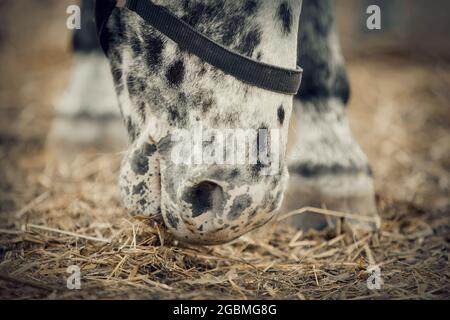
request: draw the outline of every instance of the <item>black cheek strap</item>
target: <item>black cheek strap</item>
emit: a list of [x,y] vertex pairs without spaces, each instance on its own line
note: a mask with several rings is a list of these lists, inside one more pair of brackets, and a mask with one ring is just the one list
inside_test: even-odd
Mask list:
[[[197,56],[204,61],[243,82],[266,90],[284,94],[293,95],[297,94],[300,87],[303,70],[299,67],[296,69],[287,69],[263,63],[232,51],[200,33],[190,25],[180,19],[164,7],[155,4],[149,0],[127,0],[125,7],[139,15],[143,19],[150,25],[179,45],[180,48],[189,52]],[[104,31],[107,22],[117,4],[117,0],[96,0],[96,17],[98,30],[100,38],[100,42],[104,50],[107,48],[108,40]]]

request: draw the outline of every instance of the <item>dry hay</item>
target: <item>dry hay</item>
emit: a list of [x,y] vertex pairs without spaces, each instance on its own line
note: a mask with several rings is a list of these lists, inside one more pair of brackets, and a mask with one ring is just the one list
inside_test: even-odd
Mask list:
[[[245,236],[230,244],[212,247],[187,246],[175,243],[162,227],[142,219],[128,217],[120,207],[115,186],[115,176],[120,156],[91,154],[81,154],[71,165],[64,166],[43,157],[44,170],[28,179],[28,190],[37,196],[21,208],[11,213],[0,231],[1,258],[0,269],[1,298],[52,298],[74,299],[98,298],[195,299],[220,298],[243,299],[297,299],[448,298],[450,284],[448,264],[449,216],[443,212],[426,212],[410,204],[382,199],[378,201],[383,220],[380,232],[355,236],[340,224],[321,232],[297,232],[284,223],[274,224],[254,234]],[[78,265],[82,272],[82,291],[71,291],[66,288],[67,266]],[[381,268],[383,284],[381,290],[372,291],[367,288],[368,268],[376,264]],[[20,201],[21,195],[16,193],[9,201]]]

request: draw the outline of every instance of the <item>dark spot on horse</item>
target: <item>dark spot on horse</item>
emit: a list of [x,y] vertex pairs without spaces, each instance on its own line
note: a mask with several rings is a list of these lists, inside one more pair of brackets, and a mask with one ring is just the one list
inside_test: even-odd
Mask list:
[[152,66],[157,67],[161,65],[162,57],[162,53],[164,49],[164,42],[161,38],[150,33],[145,35],[144,41],[145,45],[146,57],[147,62]]
[[129,137],[132,142],[134,142],[136,139],[138,135],[138,130],[132,120],[131,117],[128,117],[126,120],[126,126]]
[[224,9],[224,5],[225,1],[221,0],[217,1],[215,1],[211,4],[206,6],[204,12],[205,16],[209,21],[216,17],[217,16],[223,13]]
[[187,121],[188,115],[187,113],[186,106],[182,105],[178,106],[172,106],[174,105],[168,107],[168,120],[170,125],[178,127],[184,127],[187,125]]
[[180,221],[179,222],[179,218],[175,216],[171,213],[168,213],[167,215],[167,219],[169,224],[172,228],[177,229]]
[[153,155],[157,150],[157,149],[156,145],[152,144],[150,144],[146,143],[142,149],[145,156],[149,157],[153,156]]
[[292,21],[293,19],[292,10],[290,6],[287,2],[282,2],[284,3],[281,3],[277,11],[277,14],[282,23],[283,31],[284,34],[286,35],[290,33],[292,28]]
[[190,2],[190,0],[184,0],[183,3],[183,8],[185,11],[188,10]]
[[230,179],[234,179],[238,177],[240,174],[240,173],[239,169],[233,169],[230,174]]
[[150,157],[155,153],[157,149],[155,145],[149,144],[145,144],[142,148],[134,152],[131,162],[131,169],[138,175],[142,175],[146,174],[149,170],[149,157]]
[[166,73],[166,77],[169,83],[173,86],[177,87],[183,82],[185,74],[185,67],[184,63],[180,60],[178,60],[170,66]]
[[168,134],[160,140],[157,144],[157,148],[159,152],[159,153],[164,154],[169,153],[172,149],[172,145],[173,147],[174,143],[172,140],[172,135],[170,134]]
[[141,195],[141,196],[145,193],[146,189],[146,186],[144,182],[141,182],[133,187],[133,195]]
[[232,206],[228,214],[228,218],[231,220],[235,220],[241,215],[244,210],[251,206],[252,202],[252,198],[248,195],[243,195],[236,197],[236,198],[233,202]]
[[167,108],[167,119],[169,123],[171,126],[175,126],[181,128],[186,126],[188,121],[187,102],[187,98],[185,93],[182,92],[178,94],[178,100],[176,105],[169,105]]
[[205,5],[201,3],[197,4],[195,4],[189,11],[189,2],[185,2],[184,5],[185,10],[189,12],[181,18],[183,21],[194,27],[197,25],[205,11]]
[[110,59],[111,63],[115,66],[119,66],[122,65],[123,61],[123,57],[121,52],[116,50],[110,55]]
[[285,111],[282,105],[278,108],[277,113],[277,115],[279,123],[282,125],[283,125],[285,118]]
[[192,26],[196,27],[203,21],[211,21],[215,19],[218,15],[223,14],[224,10],[224,0],[220,0],[218,1],[214,1],[210,4],[198,3],[198,2],[192,5],[190,1],[184,1],[183,7],[186,13],[181,19]]
[[239,15],[234,15],[229,18],[225,23],[224,32],[221,37],[222,43],[225,46],[230,46],[234,41],[236,37],[242,30],[245,20],[243,16]]
[[120,84],[122,81],[123,74],[121,69],[117,68],[115,69],[114,69],[112,73],[113,77],[114,80],[116,84]]
[[244,36],[241,41],[237,48],[237,50],[241,53],[250,57],[252,56],[255,49],[260,43],[261,41],[261,32],[259,29],[255,28],[254,29],[250,31],[245,35]]
[[173,106],[169,107],[169,122],[171,125],[175,125],[179,117],[179,113],[176,106]]
[[141,199],[136,203],[141,207],[146,207],[148,204],[147,200],[145,199]]
[[134,172],[138,175],[143,175],[147,173],[149,169],[148,163],[149,159],[147,157],[143,156],[141,152],[139,151],[138,151],[134,153],[132,160],[131,167],[133,171]]
[[262,53],[260,50],[257,54],[257,57],[256,57],[258,61],[261,61],[262,57]]
[[187,98],[186,94],[184,92],[180,92],[178,95],[178,103],[184,105],[186,105],[188,101]]
[[135,99],[144,92],[146,88],[145,84],[145,80],[143,78],[137,77],[131,74],[129,74],[127,78],[127,84],[129,93],[132,99]]
[[244,12],[248,14],[252,14],[255,13],[256,10],[258,5],[257,1],[253,0],[248,0],[244,5]]
[[203,63],[201,68],[199,72],[198,73],[199,76],[202,76],[206,74],[207,70],[205,64]]

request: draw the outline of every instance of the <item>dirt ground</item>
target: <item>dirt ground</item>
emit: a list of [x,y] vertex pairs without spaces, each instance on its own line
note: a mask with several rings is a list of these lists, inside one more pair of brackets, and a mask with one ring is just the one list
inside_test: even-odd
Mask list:
[[[450,59],[442,55],[428,55],[400,52],[374,52],[348,57],[348,67],[353,93],[349,111],[355,135],[368,155],[374,168],[379,209],[383,220],[381,231],[356,237],[337,227],[320,232],[299,233],[283,223],[269,226],[262,232],[246,236],[227,245],[212,247],[199,247],[176,245],[162,227],[130,218],[120,206],[116,184],[120,153],[84,150],[70,163],[63,162],[48,148],[46,141],[53,114],[53,103],[67,83],[70,70],[69,33],[64,31],[66,1],[46,0],[46,7],[31,1],[16,0],[0,2],[0,133],[0,299],[62,299],[109,298],[167,299],[174,298],[197,299],[203,298],[310,299],[427,299],[450,298],[449,242],[450,238]],[[67,290],[67,266],[79,265],[82,275],[82,290]],[[368,269],[372,264],[380,267],[381,290],[368,290]],[[19,18],[25,5],[37,18]]]

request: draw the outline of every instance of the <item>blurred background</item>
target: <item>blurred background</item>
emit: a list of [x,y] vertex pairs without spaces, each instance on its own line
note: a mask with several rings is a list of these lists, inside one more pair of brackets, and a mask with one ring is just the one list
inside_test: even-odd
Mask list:
[[[424,0],[341,0],[337,6],[341,41],[347,54],[356,54],[390,52],[408,52],[409,54],[420,55],[426,54],[428,59],[432,56],[443,56],[448,55],[450,47],[450,2],[445,0],[428,1]],[[378,5],[381,10],[382,30],[368,30],[366,23],[368,15],[365,10],[371,5]]]
[[[375,172],[377,193],[381,196],[408,202],[426,208],[448,212],[450,208],[449,192],[450,178],[450,0],[427,0],[339,0],[337,5],[340,35],[346,58],[353,92],[349,112],[354,133],[371,160]],[[52,154],[47,147],[46,140],[53,116],[54,103],[68,84],[71,68],[70,32],[66,28],[66,8],[77,1],[57,0],[0,0],[0,200],[1,222],[4,227],[15,223],[7,213],[16,212],[43,194],[58,181],[62,183],[56,192],[69,192],[61,186],[73,185],[75,173],[79,174],[78,167],[60,167],[57,161],[52,163]],[[382,15],[382,31],[369,31],[365,26],[367,5],[379,4]],[[114,163],[110,167],[102,161],[102,168],[110,170],[100,188],[115,190]],[[113,195],[105,200],[104,205],[118,204],[115,191],[111,191]],[[84,168],[94,160],[79,160],[78,165]],[[80,183],[89,179],[89,172],[79,177]],[[121,157],[115,154],[114,161]],[[108,164],[113,160],[104,160]]]

